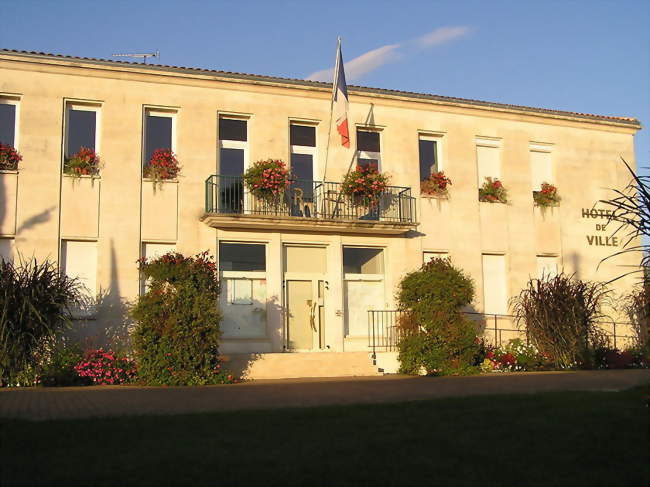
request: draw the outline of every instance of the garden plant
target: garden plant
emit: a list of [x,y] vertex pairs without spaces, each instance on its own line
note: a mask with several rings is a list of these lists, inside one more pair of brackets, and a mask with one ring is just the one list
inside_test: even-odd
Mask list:
[[478,350],[478,341],[474,323],[462,313],[462,308],[470,304],[474,296],[474,282],[462,271],[454,267],[449,259],[434,258],[417,270],[406,275],[400,283],[397,295],[399,308],[402,313],[399,325],[399,356],[401,372],[411,374],[418,374],[423,369],[429,375],[445,375],[477,372],[473,365],[475,356]]
[[420,182],[420,189],[422,194],[432,196],[444,197],[448,196],[449,187],[452,183],[451,179],[447,177],[443,171],[438,171],[433,173],[428,177]]
[[479,188],[479,201],[483,202],[508,204],[508,196],[507,191],[500,180],[492,177],[486,177],[484,182],[481,188]]
[[64,173],[75,177],[79,177],[83,175],[98,176],[100,167],[100,158],[94,150],[86,147],[81,147],[79,151],[68,158],[66,160],[64,164]]
[[0,143],[0,170],[17,170],[19,162],[22,160],[22,156],[19,153],[13,146],[6,144]]
[[561,198],[558,194],[556,186],[546,182],[543,182],[539,191],[533,191],[533,197],[535,205],[544,208],[559,206]]
[[180,173],[180,166],[176,154],[169,148],[159,148],[154,151],[149,161],[145,165],[143,169],[144,177],[152,179],[156,182],[160,182],[164,180],[175,180]]
[[380,173],[374,165],[366,165],[368,166],[357,165],[355,170],[347,173],[342,182],[342,193],[351,198],[354,204],[362,206],[376,206],[381,196],[388,188],[390,181],[390,177],[386,174]]
[[291,182],[290,173],[285,164],[282,160],[267,159],[257,161],[245,171],[243,179],[247,189],[256,197],[264,201],[279,203],[283,194]]

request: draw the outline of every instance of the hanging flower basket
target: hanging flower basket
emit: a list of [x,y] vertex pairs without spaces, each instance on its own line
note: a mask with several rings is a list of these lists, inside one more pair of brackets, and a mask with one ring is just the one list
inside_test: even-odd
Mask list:
[[0,143],[0,170],[18,170],[18,164],[22,159],[22,157],[16,149],[12,146],[5,144]]
[[507,192],[501,181],[495,178],[486,177],[482,187],[479,190],[479,201],[484,202],[497,203],[501,203],[505,204],[508,203]]
[[152,179],[157,182],[164,180],[174,180],[179,174],[181,169],[177,158],[171,149],[165,148],[161,148],[155,150],[151,158],[144,167],[144,177]]
[[533,197],[535,205],[544,208],[558,206],[561,199],[557,192],[557,188],[553,185],[545,182],[543,182],[541,186],[541,191],[533,191]]
[[439,172],[434,172],[427,178],[421,181],[420,185],[421,193],[428,196],[443,197],[448,196],[448,188],[452,185],[452,181],[444,174],[444,171],[437,171]]
[[354,204],[365,206],[375,206],[378,202],[382,194],[387,190],[390,180],[389,176],[381,173],[372,165],[366,166],[357,165],[355,171],[347,173],[342,183],[342,193],[351,198]]
[[96,176],[99,174],[100,164],[100,159],[96,152],[92,149],[84,147],[81,147],[79,151],[67,159],[64,164],[64,173],[75,177],[79,177],[83,175]]
[[248,190],[254,196],[265,201],[278,201],[290,184],[291,180],[290,173],[285,164],[282,160],[267,159],[255,162],[252,166],[247,169],[243,176],[244,182]]

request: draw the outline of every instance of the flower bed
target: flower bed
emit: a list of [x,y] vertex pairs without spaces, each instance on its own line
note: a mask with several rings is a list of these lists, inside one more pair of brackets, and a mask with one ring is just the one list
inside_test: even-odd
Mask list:
[[101,347],[100,349],[90,350],[85,353],[83,359],[74,368],[78,375],[92,380],[93,384],[103,385],[115,385],[125,383],[133,380],[136,374],[136,370],[135,363],[131,360],[124,356],[121,356],[110,350],[105,352]]
[[504,204],[508,203],[507,191],[500,180],[496,179],[497,178],[486,177],[482,187],[479,190],[479,201],[483,202],[498,203]]
[[380,173],[374,165],[365,166],[357,165],[355,171],[349,172],[345,177],[342,183],[342,193],[351,198],[355,204],[366,206],[372,206],[376,205],[382,193],[384,193],[388,187],[390,180],[388,175]]
[[22,157],[16,149],[12,146],[5,144],[0,143],[0,170],[17,170],[19,162],[22,160]]
[[152,179],[156,181],[176,179],[180,172],[180,166],[176,154],[170,149],[164,148],[154,150],[151,158],[144,167],[144,177]]
[[425,195],[432,196],[444,197],[448,195],[448,187],[453,183],[444,173],[444,171],[439,171],[437,172],[433,172],[428,178],[421,181],[420,185],[421,193]]
[[256,197],[267,201],[279,199],[291,182],[290,175],[285,163],[281,160],[268,159],[257,161],[247,169],[243,176],[244,182],[248,190]]
[[94,150],[86,147],[81,147],[79,151],[66,160],[64,164],[64,173],[70,175],[77,177],[84,175],[98,176],[99,171],[100,158]]
[[557,188],[553,185],[545,182],[543,182],[541,186],[541,191],[533,191],[533,197],[535,204],[540,207],[548,207],[559,206],[560,198],[557,192]]

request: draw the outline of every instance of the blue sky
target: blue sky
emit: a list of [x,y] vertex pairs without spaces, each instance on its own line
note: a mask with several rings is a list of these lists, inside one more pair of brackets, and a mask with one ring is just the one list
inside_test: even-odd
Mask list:
[[[350,84],[356,84],[590,113],[638,117],[644,125],[650,123],[650,0],[510,1],[503,0],[485,1],[243,1],[68,1],[0,0],[3,22],[0,31],[0,47],[109,59],[112,53],[161,50],[159,63],[300,78],[314,76],[333,65],[337,34],[343,37],[343,52]],[[638,166],[650,166],[650,135],[646,128],[635,137]]]

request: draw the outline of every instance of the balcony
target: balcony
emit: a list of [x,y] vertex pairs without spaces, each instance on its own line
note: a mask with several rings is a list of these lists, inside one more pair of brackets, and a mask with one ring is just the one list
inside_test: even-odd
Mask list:
[[241,176],[212,175],[205,181],[205,215],[200,219],[210,227],[223,228],[269,229],[347,233],[401,234],[416,228],[416,203],[410,188],[390,186],[380,196],[374,205],[363,205],[343,193],[340,183],[305,180],[294,180],[284,195],[272,201],[257,198],[246,189]]

